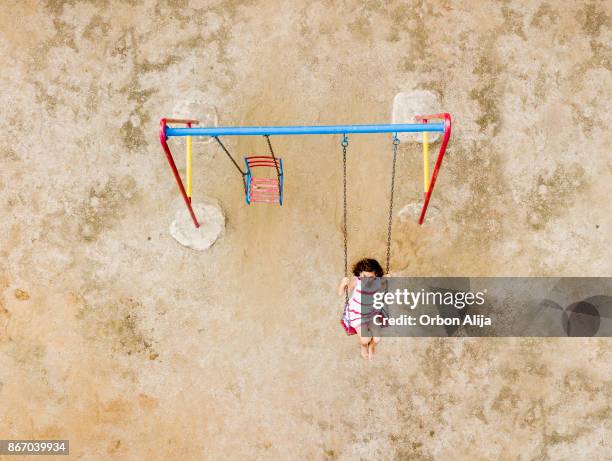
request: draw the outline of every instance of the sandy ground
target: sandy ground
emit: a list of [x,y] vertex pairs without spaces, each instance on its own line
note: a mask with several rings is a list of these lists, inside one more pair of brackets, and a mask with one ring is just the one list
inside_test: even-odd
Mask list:
[[[353,1],[333,2],[73,1],[3,1],[0,13],[0,102],[4,132],[0,144],[0,429],[1,438],[68,438],[73,459],[205,459],[588,460],[611,459],[612,356],[609,339],[385,339],[374,364],[359,360],[356,340],[345,337],[338,323],[341,305],[334,292],[342,273],[340,149],[336,137],[288,137],[273,140],[286,165],[285,206],[245,206],[239,177],[221,151],[211,144],[195,143],[195,196],[219,200],[228,222],[223,238],[204,254],[179,246],[167,230],[181,202],[157,139],[159,117],[176,115],[175,108],[197,100],[203,117],[216,113],[222,125],[387,123],[397,92],[424,89],[437,92],[443,107],[454,116],[453,136],[425,227],[395,219],[392,265],[394,272],[413,275],[612,275],[610,258],[612,171],[609,91],[611,87],[611,5],[603,1]],[[383,256],[390,145],[388,136],[354,136],[349,147],[350,257]],[[420,147],[403,144],[399,156],[397,210],[421,200]],[[262,139],[232,139],[227,144],[240,155],[266,150]]]

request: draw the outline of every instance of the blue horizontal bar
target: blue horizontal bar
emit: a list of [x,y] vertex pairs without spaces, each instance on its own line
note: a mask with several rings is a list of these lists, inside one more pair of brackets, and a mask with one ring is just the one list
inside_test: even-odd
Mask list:
[[421,124],[350,125],[316,126],[263,126],[241,127],[205,127],[177,128],[167,126],[165,131],[167,137],[184,136],[246,136],[269,135],[310,135],[333,134],[376,133],[424,132],[444,132],[444,123],[423,123]]

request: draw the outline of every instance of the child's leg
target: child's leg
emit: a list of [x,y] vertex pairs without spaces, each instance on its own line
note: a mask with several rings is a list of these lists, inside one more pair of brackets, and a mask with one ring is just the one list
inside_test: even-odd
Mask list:
[[370,342],[368,346],[368,360],[372,360],[376,350],[377,345],[381,342],[381,337],[373,337]]
[[362,328],[358,326],[357,330],[359,338],[360,344],[360,351],[362,358],[367,359],[368,359],[369,353],[369,346],[368,346],[372,338],[368,336],[362,336]]

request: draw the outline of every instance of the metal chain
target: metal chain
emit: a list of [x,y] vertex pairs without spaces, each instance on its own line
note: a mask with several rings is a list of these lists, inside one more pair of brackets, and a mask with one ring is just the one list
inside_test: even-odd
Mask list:
[[[344,254],[344,276],[348,278],[348,240],[347,217],[347,153],[348,139],[345,134],[341,142],[343,154],[343,220]],[[348,284],[345,288],[345,307],[348,306],[349,301]]]
[[387,237],[386,260],[386,266],[385,273],[388,274],[390,267],[391,245],[392,228],[393,214],[394,192],[394,187],[396,171],[396,164],[397,152],[400,142],[396,133],[393,138],[393,149],[392,172],[391,178],[390,199],[389,209],[388,224]]
[[224,145],[219,139],[216,135],[214,138],[217,142],[222,148],[223,150],[232,162],[234,165],[243,176],[243,178],[246,174],[239,166],[234,159],[228,150]]
[[275,165],[277,173],[277,177],[280,178],[280,172],[278,164],[269,138],[269,135],[264,135],[264,136],[266,139],[269,149]]

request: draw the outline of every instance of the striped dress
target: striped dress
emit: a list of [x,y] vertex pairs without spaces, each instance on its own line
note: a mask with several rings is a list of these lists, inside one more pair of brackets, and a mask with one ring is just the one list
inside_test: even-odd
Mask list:
[[376,279],[373,285],[369,285],[366,292],[362,287],[362,279],[355,277],[356,282],[355,287],[344,310],[343,315],[341,319],[341,323],[347,335],[352,335],[357,333],[357,329],[362,325],[370,323],[375,316],[381,313],[381,311],[373,307],[371,296],[379,290],[381,286],[381,279]]

